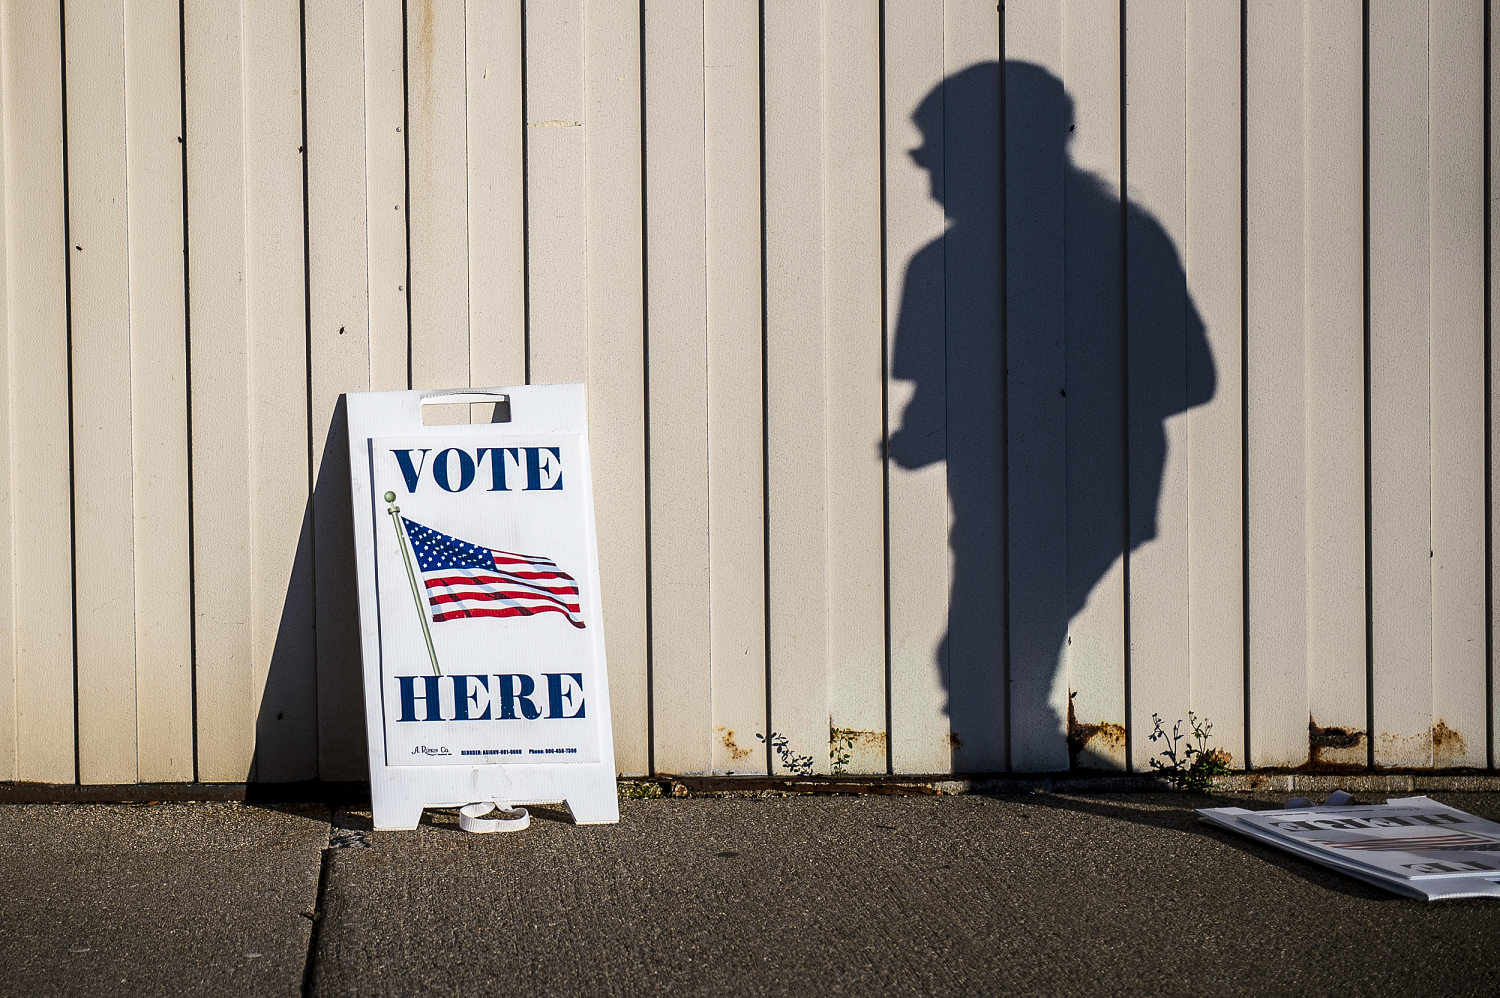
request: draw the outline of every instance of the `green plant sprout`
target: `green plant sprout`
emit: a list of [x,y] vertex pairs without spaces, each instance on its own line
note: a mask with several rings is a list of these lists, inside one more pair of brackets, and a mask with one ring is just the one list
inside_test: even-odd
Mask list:
[[830,743],[829,755],[833,775],[847,775],[849,765],[852,759],[852,750],[858,733],[855,729],[845,728],[838,728],[830,725],[829,739]]
[[1187,716],[1190,735],[1186,736],[1182,733],[1182,720],[1175,721],[1169,736],[1159,715],[1153,712],[1154,731],[1149,736],[1150,742],[1165,741],[1166,745],[1157,756],[1150,759],[1150,765],[1173,783],[1176,789],[1205,792],[1213,790],[1216,779],[1229,773],[1229,758],[1222,749],[1208,747],[1208,741],[1213,725],[1190,710]]

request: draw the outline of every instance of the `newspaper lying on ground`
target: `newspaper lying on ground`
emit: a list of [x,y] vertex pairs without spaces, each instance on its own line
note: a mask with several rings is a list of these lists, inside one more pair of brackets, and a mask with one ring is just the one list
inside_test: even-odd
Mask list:
[[1274,811],[1253,811],[1236,807],[1198,809],[1202,819],[1394,892],[1428,900],[1500,896],[1500,824],[1452,808],[1426,797],[1390,799],[1385,805],[1304,806]]

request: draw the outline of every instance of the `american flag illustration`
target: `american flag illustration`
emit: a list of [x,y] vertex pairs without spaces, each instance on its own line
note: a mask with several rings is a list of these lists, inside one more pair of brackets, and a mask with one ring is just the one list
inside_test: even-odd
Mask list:
[[1319,839],[1318,844],[1333,848],[1367,851],[1419,851],[1425,849],[1450,849],[1468,847],[1483,847],[1493,845],[1495,841],[1492,837],[1461,831],[1457,832],[1384,838],[1373,837],[1337,840]]
[[562,613],[574,627],[584,628],[576,580],[549,558],[496,550],[448,535],[402,516],[402,521],[417,561],[432,612],[432,621],[484,616],[503,617],[529,616],[548,611]]

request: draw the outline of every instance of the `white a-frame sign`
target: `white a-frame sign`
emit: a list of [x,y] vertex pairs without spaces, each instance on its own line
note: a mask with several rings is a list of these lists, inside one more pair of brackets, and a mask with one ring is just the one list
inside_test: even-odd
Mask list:
[[[350,393],[347,402],[364,684],[374,823],[376,829],[415,828],[424,808],[494,801],[513,804],[565,801],[578,823],[614,822],[618,816],[584,393],[580,384],[483,389]],[[424,426],[423,405],[496,402],[501,421],[478,425]]]

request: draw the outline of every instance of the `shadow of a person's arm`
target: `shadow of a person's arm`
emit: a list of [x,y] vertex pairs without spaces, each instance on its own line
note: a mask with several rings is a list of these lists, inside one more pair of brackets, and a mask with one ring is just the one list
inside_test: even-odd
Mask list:
[[902,469],[918,469],[943,460],[946,455],[946,348],[944,332],[942,238],[921,249],[907,269],[900,302],[890,374],[893,379],[912,383],[915,391],[902,412],[900,426],[890,433],[886,455]]

